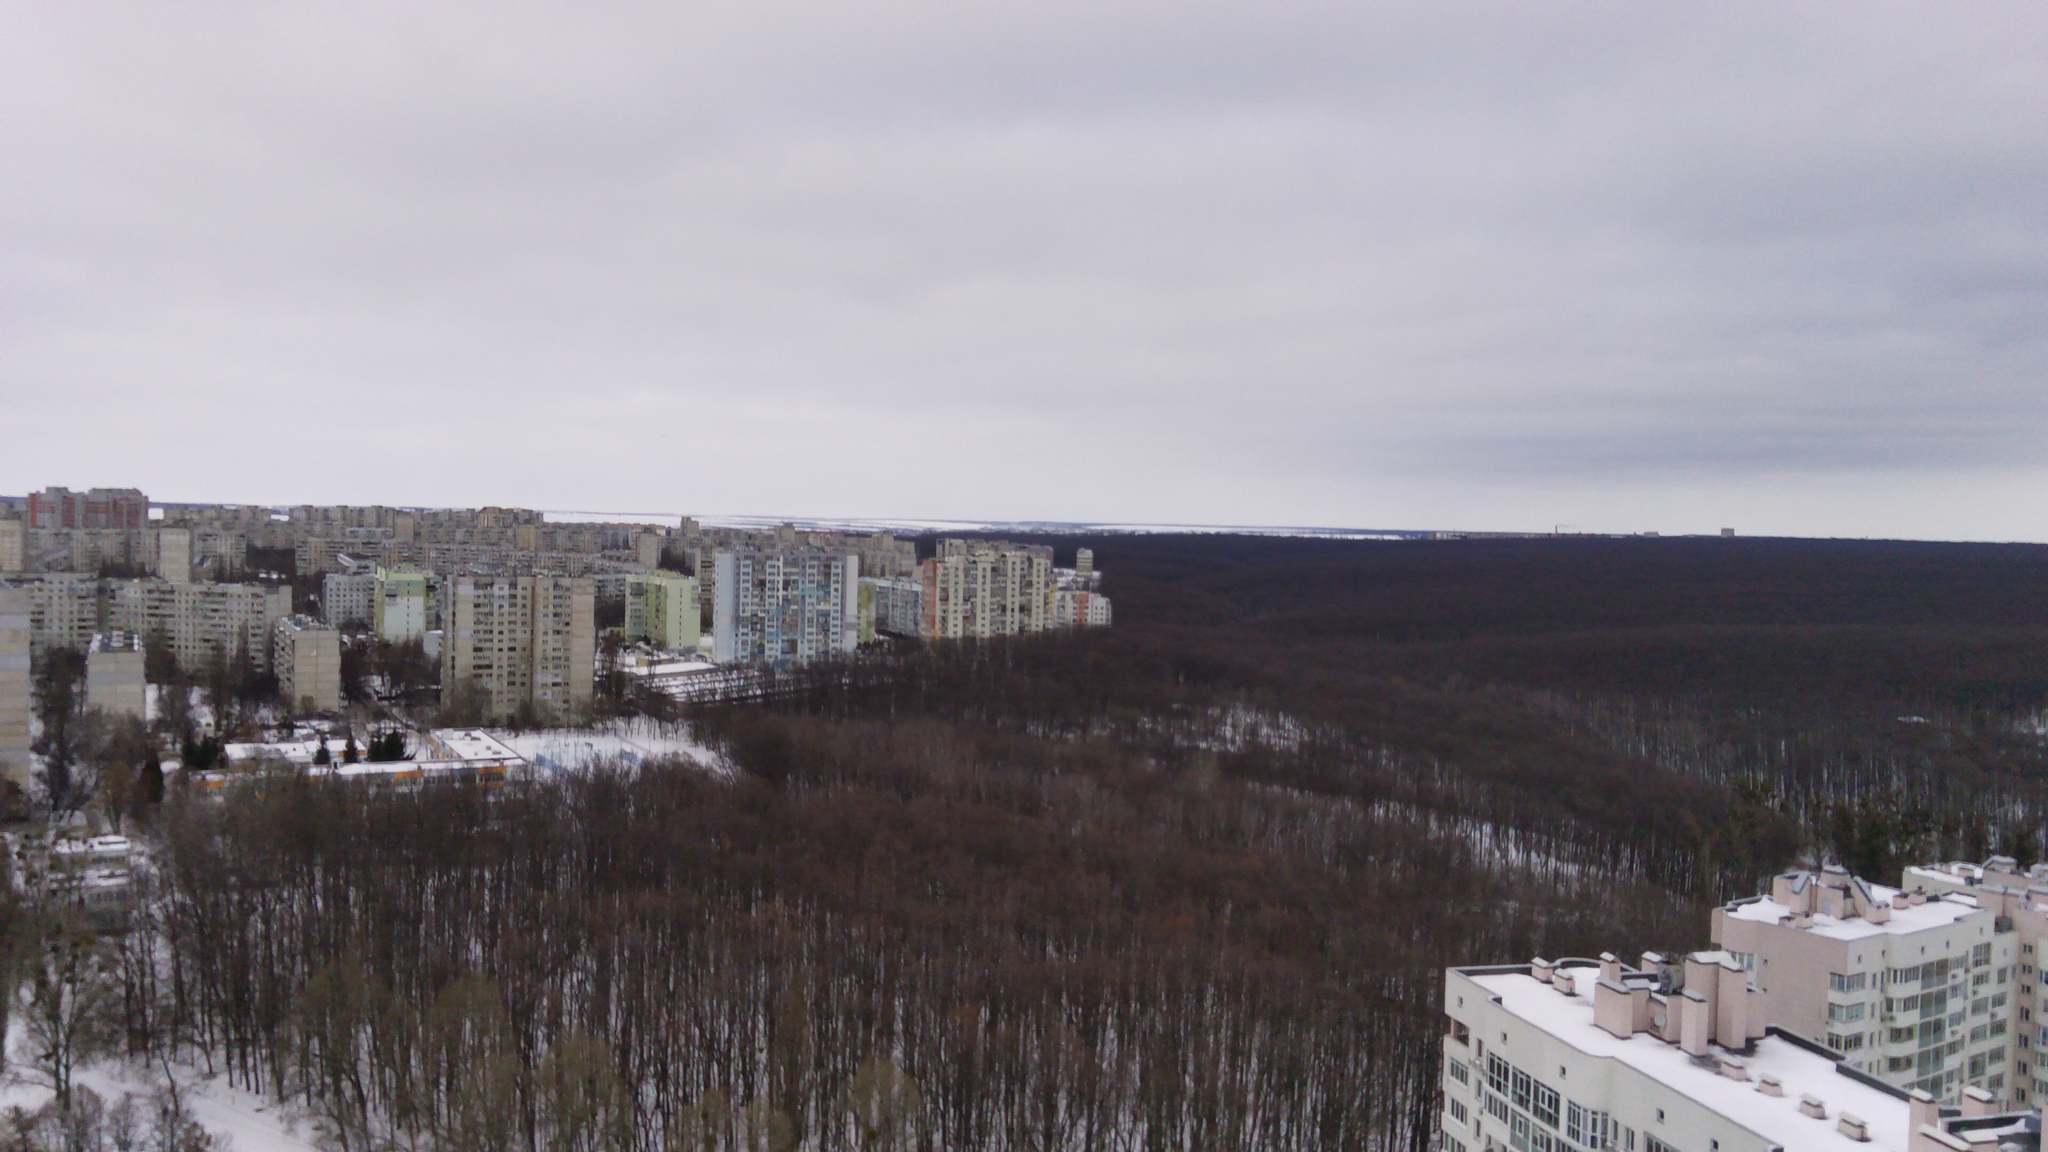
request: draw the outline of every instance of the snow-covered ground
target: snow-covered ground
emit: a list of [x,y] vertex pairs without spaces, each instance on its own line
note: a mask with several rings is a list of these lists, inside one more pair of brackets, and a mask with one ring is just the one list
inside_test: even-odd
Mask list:
[[[197,1121],[211,1133],[232,1138],[231,1152],[318,1152],[313,1126],[272,1101],[227,1086],[224,1077],[204,1078],[198,1069],[174,1065],[183,1097]],[[127,1092],[141,1100],[147,1099],[161,1082],[159,1077],[141,1068],[103,1062],[77,1075],[74,1082],[90,1088],[110,1108]],[[49,1101],[53,1093],[47,1088],[12,1082],[0,1088],[0,1109],[17,1106],[31,1112]]]
[[733,768],[718,752],[696,741],[685,726],[661,724],[644,718],[612,722],[592,729],[545,729],[520,732],[493,729],[490,734],[528,760],[540,772],[569,773],[582,771],[602,762],[637,764],[656,758],[678,756],[715,773],[728,776]]

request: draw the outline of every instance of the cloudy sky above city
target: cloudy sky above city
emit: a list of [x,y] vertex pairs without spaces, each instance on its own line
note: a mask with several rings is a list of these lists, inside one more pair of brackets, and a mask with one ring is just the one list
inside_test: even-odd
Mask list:
[[9,427],[0,490],[137,485],[159,500],[469,505],[716,514],[1675,532],[2048,540],[2048,5],[1629,4],[753,3],[712,5],[4,5],[0,17],[0,365]]

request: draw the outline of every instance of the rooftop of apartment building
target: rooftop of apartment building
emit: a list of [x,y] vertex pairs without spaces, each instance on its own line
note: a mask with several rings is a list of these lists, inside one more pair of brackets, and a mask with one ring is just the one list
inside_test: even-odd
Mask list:
[[1911,882],[1941,887],[1959,887],[1998,886],[2007,888],[2032,890],[2038,888],[2048,895],[2048,862],[2037,863],[2021,870],[2016,858],[1995,854],[1981,864],[1964,861],[1935,862],[1909,867],[1904,870],[1904,878]]
[[[1942,1107],[1923,1093],[1910,1094],[1882,1084],[1844,1064],[1839,1056],[1773,1028],[1740,1051],[1703,1043],[1697,1055],[1645,1028],[1623,1036],[1596,1022],[1595,1002],[1603,983],[1610,991],[1668,984],[1668,974],[1653,970],[1627,971],[1607,956],[1603,962],[1567,960],[1554,964],[1453,969],[1487,992],[1497,1008],[1592,1058],[1613,1060],[1786,1149],[1909,1151],[1924,1148],[2040,1151],[2040,1113],[1994,1113],[1988,1094],[1970,1095],[1963,1107]],[[1909,1139],[1924,1123],[1939,1128],[1948,1139],[1930,1144]],[[1718,966],[1727,953],[1702,953],[1687,959]],[[1863,1121],[1859,1139],[1855,1120]]]
[[1774,878],[1772,895],[1739,900],[1721,909],[1729,919],[1794,926],[1828,938],[1851,940],[1886,934],[1905,934],[1946,927],[1981,909],[1969,896],[1919,890],[1907,891],[1865,881],[1834,865],[1819,872],[1790,872]]
[[124,631],[116,630],[108,632],[94,634],[88,648],[89,653],[130,653],[143,651],[144,641],[140,635]]
[[332,626],[312,616],[304,614],[293,614],[279,619],[277,624],[279,628],[295,631],[333,631]]

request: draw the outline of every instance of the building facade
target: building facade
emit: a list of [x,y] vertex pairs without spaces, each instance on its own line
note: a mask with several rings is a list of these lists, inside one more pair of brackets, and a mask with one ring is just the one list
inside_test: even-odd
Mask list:
[[409,565],[388,569],[380,566],[374,572],[372,596],[372,626],[377,635],[388,641],[401,642],[420,639],[429,626],[429,602],[431,598],[431,575]]
[[212,660],[233,660],[246,657],[257,671],[270,671],[274,623],[292,612],[291,587],[279,585],[183,583],[148,579],[109,581],[106,628],[140,635],[146,644],[167,644],[181,667],[190,670],[205,668]]
[[586,577],[522,576],[460,574],[443,582],[442,691],[477,691],[483,711],[497,719],[529,713],[538,716],[571,716],[589,705],[595,681],[595,598],[593,581]]
[[940,541],[936,557],[922,561],[924,636],[935,639],[987,638],[1045,631],[1052,602],[1052,551],[1046,546],[948,539]]
[[321,613],[323,619],[330,627],[354,631],[370,627],[373,621],[377,579],[373,571],[329,571],[322,576]]
[[21,785],[28,784],[31,770],[31,628],[29,594],[25,588],[0,584],[0,776]]
[[148,527],[149,503],[148,497],[136,489],[114,489],[96,488],[79,494],[62,487],[54,487],[28,497],[27,518],[30,528],[53,529],[109,529],[140,530]]
[[778,551],[742,550],[715,554],[714,659],[717,663],[764,664],[774,667],[791,667],[855,650],[859,637],[859,559],[850,553],[828,553],[804,547]]
[[131,716],[139,720],[147,721],[147,692],[145,651],[142,637],[131,633],[116,631],[95,634],[86,651],[86,705],[116,716]]
[[872,611],[871,632],[919,639],[924,636],[924,585],[921,580],[899,577],[861,577],[861,584],[869,604],[863,610],[864,619]]
[[273,637],[273,666],[279,685],[279,696],[289,710],[299,713],[331,712],[341,708],[340,635],[335,629],[308,616],[295,614],[283,617],[276,622]]
[[1969,1088],[1958,1106],[1944,1107],[1927,1093],[1896,1088],[1872,1078],[1835,1053],[1763,1022],[1763,1002],[1737,957],[1722,951],[1695,953],[1675,962],[1650,952],[1635,969],[1612,957],[1449,970],[1445,977],[1441,1139],[1444,1152],[1514,1149],[1520,1152],[1853,1152],[1957,1152],[2039,1148],[2039,1112],[2001,1112],[1988,1092]]
[[1965,1088],[1978,1088],[2001,1100],[2013,1098],[2013,1010],[2019,981],[2019,939],[2003,920],[2003,913],[1973,898],[1901,890],[1868,883],[1833,865],[1818,872],[1792,872],[1774,878],[1772,892],[1714,910],[1710,937],[1751,974],[1769,1023],[1841,1054],[1846,1063],[1890,1085],[1924,1090],[1938,1099],[1955,1102]]
[[[2009,1073],[1998,1093],[2011,1106],[2040,1106],[2048,1099],[2048,1015],[2048,979],[2040,962],[2048,952],[2048,863],[2022,870],[2011,856],[1993,856],[1981,865],[1967,862],[1935,863],[1904,869],[1902,884],[1948,900],[1971,901],[1993,915],[1995,963],[1986,982],[1978,983],[1982,970],[1972,970],[1965,990],[1947,1004],[1951,1018],[1967,1003],[1966,1033],[1953,1029],[1967,1042],[1981,1031],[2010,1030]],[[1951,1061],[1966,1082],[1974,1082],[1979,1044],[1969,1043]],[[1987,1062],[1995,1047],[1987,1052],[1985,1087],[1997,1070]],[[2001,1031],[1993,1041],[2003,1043],[2008,1032]]]
[[630,574],[625,577],[623,637],[629,641],[645,641],[665,651],[696,651],[701,637],[701,614],[695,578],[663,570],[655,570],[642,574]]

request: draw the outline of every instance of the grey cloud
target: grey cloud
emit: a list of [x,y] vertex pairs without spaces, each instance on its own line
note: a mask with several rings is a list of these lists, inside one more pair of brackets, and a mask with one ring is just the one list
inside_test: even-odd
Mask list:
[[[0,148],[21,178],[0,182],[0,371],[16,423],[100,428],[93,443],[20,442],[0,460],[0,488],[138,482],[169,498],[461,502],[864,515],[1469,525],[1554,491],[1562,503],[1604,483],[1668,489],[1688,514],[1760,477],[1863,475],[1874,507],[1934,472],[1975,475],[1989,516],[2048,528],[2038,509],[2048,238],[2048,20],[2032,5],[1975,5],[1970,21],[1921,7],[1550,5],[770,5],[238,5],[127,9],[16,5],[0,11]],[[257,442],[313,429],[333,465],[264,471]],[[1840,502],[1783,500],[1784,530],[1826,532]],[[1948,535],[1989,529],[1912,521],[1897,531]],[[375,430],[376,454],[348,447],[355,427]],[[224,427],[246,442],[201,446]]]

